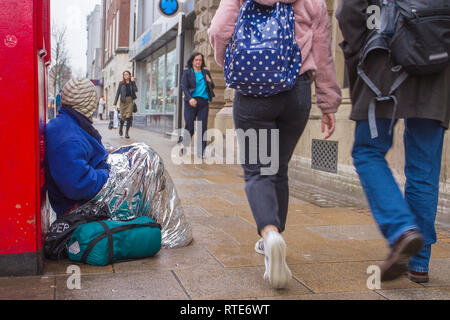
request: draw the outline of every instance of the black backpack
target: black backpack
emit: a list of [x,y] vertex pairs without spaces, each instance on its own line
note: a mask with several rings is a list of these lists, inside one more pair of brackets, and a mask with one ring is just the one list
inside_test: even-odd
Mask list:
[[98,208],[93,210],[91,206],[84,205],[68,214],[62,216],[52,223],[45,237],[43,249],[46,258],[52,260],[58,260],[67,258],[66,246],[70,239],[72,234],[78,226],[87,223],[106,219],[110,218],[107,207],[103,205]]
[[[380,29],[371,31],[361,52],[358,67],[358,74],[368,86],[376,95],[370,104],[368,119],[372,138],[376,138],[378,134],[375,119],[375,106],[377,101],[393,100],[394,104],[393,115],[389,132],[391,135],[397,108],[397,100],[393,93],[406,79],[409,75],[422,76],[430,75],[439,73],[446,69],[450,60],[450,0],[381,0],[381,24]],[[389,56],[394,64],[392,71],[399,73],[390,90],[388,95],[383,95],[366,74],[363,69],[364,62],[371,51],[380,49],[389,52]]]

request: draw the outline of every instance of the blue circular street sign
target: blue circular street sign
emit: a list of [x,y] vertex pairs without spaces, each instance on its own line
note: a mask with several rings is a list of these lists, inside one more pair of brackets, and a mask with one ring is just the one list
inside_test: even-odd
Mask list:
[[162,14],[166,15],[167,16],[171,16],[175,15],[178,11],[179,7],[179,3],[178,0],[160,0],[159,3],[159,8]]

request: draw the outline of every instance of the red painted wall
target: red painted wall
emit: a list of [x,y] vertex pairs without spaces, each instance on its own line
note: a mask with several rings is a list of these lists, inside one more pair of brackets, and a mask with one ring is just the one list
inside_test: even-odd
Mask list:
[[[45,197],[45,186],[43,166],[43,151],[45,120],[47,61],[50,61],[50,25],[49,0],[9,0],[0,2],[0,108],[3,112],[0,121],[0,254],[11,254],[40,251],[42,247],[41,212]],[[44,46],[49,55],[44,56]]]

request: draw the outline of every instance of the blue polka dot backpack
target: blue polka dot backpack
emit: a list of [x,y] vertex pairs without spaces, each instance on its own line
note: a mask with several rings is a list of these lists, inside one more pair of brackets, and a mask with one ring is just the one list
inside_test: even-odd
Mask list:
[[226,85],[245,95],[255,97],[268,97],[292,89],[300,70],[302,59],[301,52],[295,38],[295,21],[293,5],[278,2],[274,7],[262,5],[252,0],[246,0],[241,8],[231,43],[227,47],[225,55],[224,70]]

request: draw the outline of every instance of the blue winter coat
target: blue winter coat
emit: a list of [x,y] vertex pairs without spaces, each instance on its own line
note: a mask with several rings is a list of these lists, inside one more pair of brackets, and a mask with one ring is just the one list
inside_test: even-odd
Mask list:
[[[189,105],[189,100],[192,99],[191,94],[195,91],[196,87],[196,81],[195,72],[191,69],[185,69],[183,73],[180,85],[184,93],[184,98],[186,105]],[[215,96],[213,89],[216,87],[212,79],[210,72],[206,69],[202,69],[202,75],[203,73],[205,83],[207,87],[207,91],[209,98],[210,102]],[[206,75],[208,75],[212,82],[208,83],[206,79]]]
[[65,212],[75,205],[81,205],[94,197],[101,189],[109,177],[109,167],[106,161],[108,153],[101,143],[101,138],[97,139],[91,135],[80,126],[79,121],[63,108],[62,108],[56,118],[52,119],[46,126],[46,160],[47,186],[50,202],[54,211],[59,215]]

